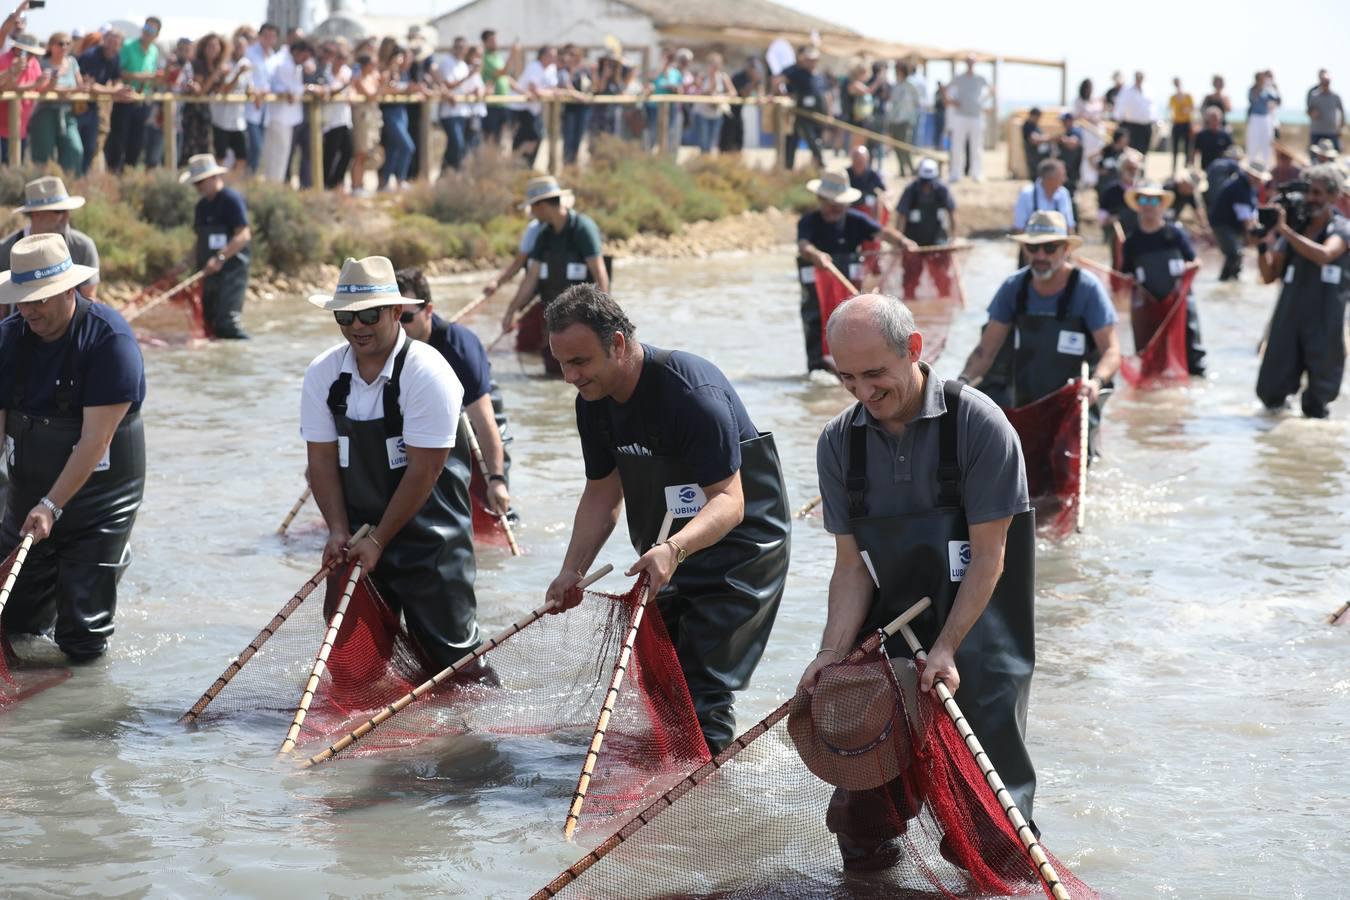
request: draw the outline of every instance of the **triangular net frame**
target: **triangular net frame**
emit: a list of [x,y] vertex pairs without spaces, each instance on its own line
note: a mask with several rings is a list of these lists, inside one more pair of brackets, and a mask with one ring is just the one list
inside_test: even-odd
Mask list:
[[[1042,870],[1032,860],[954,724],[935,695],[916,691],[917,672],[907,659],[892,663],[874,646],[838,665],[880,669],[896,685],[893,721],[902,736],[885,747],[891,767],[878,754],[859,763],[862,770],[878,769],[874,782],[897,774],[881,788],[842,792],[818,778],[803,759],[821,745],[796,743],[789,731],[789,700],[534,895],[535,900],[552,897],[627,900],[650,898],[745,900],[769,898],[846,898],[1044,896],[1095,898],[1095,893],[1047,853],[1050,867]],[[852,847],[873,850],[845,868],[837,834],[844,834]],[[863,714],[862,709],[841,711],[843,717]]]

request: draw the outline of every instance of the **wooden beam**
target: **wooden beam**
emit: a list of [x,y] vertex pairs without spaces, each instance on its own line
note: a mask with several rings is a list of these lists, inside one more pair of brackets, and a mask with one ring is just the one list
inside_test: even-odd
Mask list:
[[949,161],[949,155],[942,151],[930,148],[923,148],[894,138],[832,117],[801,109],[793,109],[795,115],[820,124],[840,129],[892,147],[912,153],[930,157],[941,164]]

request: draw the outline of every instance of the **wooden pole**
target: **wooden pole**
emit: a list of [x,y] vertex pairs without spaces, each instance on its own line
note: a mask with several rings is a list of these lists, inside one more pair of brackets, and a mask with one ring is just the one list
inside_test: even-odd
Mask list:
[[[793,699],[789,699],[763,719],[743,733],[712,759],[674,786],[636,815],[608,839],[533,895],[531,900],[546,900],[555,896],[593,865],[656,818],[691,790],[733,759],[739,753],[768,731],[786,716]],[[890,637],[931,606],[931,599],[924,597],[883,628],[872,634],[850,653],[844,662],[852,663],[877,650],[885,639]]]
[[1328,619],[1328,624],[1335,625],[1342,624],[1350,610],[1350,601],[1348,601],[1341,606],[1339,610],[1332,614]]
[[[941,680],[934,680],[934,687],[945,711],[951,719],[1015,830],[1025,849],[1055,900],[1070,900],[1070,895],[1060,880],[1045,852],[1009,793],[978,739],[973,732],[947,686]],[[899,631],[919,661],[926,661],[927,656],[914,632],[907,623],[899,627]]]
[[294,749],[309,708],[326,667],[326,663],[340,630],[352,596],[363,572],[362,566],[359,562],[353,564],[343,593],[333,614],[315,660],[313,668],[303,692],[292,723],[277,756],[284,756]]
[[11,167],[18,167],[22,165],[21,114],[21,100],[15,97],[8,101],[7,113],[9,138],[8,143],[8,153],[6,163]]
[[1068,100],[1067,61],[1061,61],[1058,66],[1060,71],[1060,91],[1061,95],[1060,106],[1067,106]]
[[[189,724],[196,720],[206,708],[242,668],[262,647],[309,595],[331,572],[336,564],[327,564],[312,576],[281,609],[198,700],[179,720],[179,724]],[[349,547],[364,536],[371,526],[363,526],[348,543]]]
[[773,111],[775,142],[775,168],[782,170],[787,170],[786,146],[791,132],[792,112],[786,104],[781,102],[776,102],[767,108]]
[[[377,727],[496,647],[552,610],[552,605],[546,605],[535,610],[494,637],[484,643],[477,649],[423,683],[381,711],[373,717],[323,751],[304,762],[303,767],[308,768],[330,759],[368,734]],[[612,571],[613,565],[606,564],[579,582],[577,588],[582,591]]]
[[669,121],[670,107],[663,103],[657,103],[657,155],[666,155],[669,135]]
[[171,171],[176,171],[178,167],[177,149],[177,101],[170,99],[161,100],[161,120],[164,148],[164,166]]
[[548,166],[547,170],[549,174],[556,175],[560,172],[562,166],[561,153],[561,135],[562,127],[561,104],[557,99],[549,99],[545,103],[547,138],[548,146]]
[[308,500],[312,493],[312,487],[307,483],[306,487],[283,520],[275,533],[279,536],[284,535],[292,523],[296,516]]
[[856,295],[860,293],[859,289],[841,272],[838,269],[828,255],[821,256],[825,264],[820,266],[836,278],[846,287],[850,294]]
[[421,149],[417,177],[422,183],[429,183],[431,179],[432,155],[430,151],[431,145],[432,124],[434,120],[436,108],[439,101],[430,97],[425,97],[420,101],[421,115],[419,119],[417,140]]
[[[487,347],[487,351],[490,352],[497,347],[504,338],[513,332],[503,329],[499,334]],[[517,321],[540,301],[540,295],[537,295],[528,302],[522,308],[517,315]]]
[[807,110],[794,110],[794,115],[824,125],[842,130],[865,138],[869,141],[878,143],[915,154],[930,157],[940,163],[948,162],[950,157],[948,153],[930,148],[922,148],[866,128],[852,124],[836,118]]
[[309,144],[311,190],[321,192],[325,190],[326,167],[324,163],[323,144],[322,115],[323,106],[313,94],[309,100],[309,114],[306,138]]
[[13,561],[3,583],[0,587],[0,613],[5,608],[15,583],[28,553],[34,542],[34,536],[30,533],[25,535],[15,551]]
[[1086,384],[1090,376],[1088,363],[1084,362],[1081,367],[1081,377],[1079,403],[1080,427],[1079,475],[1077,496],[1076,529],[1081,534],[1085,524],[1085,500],[1089,459],[1089,437],[1090,431],[1088,394]]
[[206,273],[204,268],[183,280],[152,300],[124,315],[124,319],[127,323],[131,323],[145,313],[161,305],[205,277]]
[[458,321],[473,311],[489,299],[487,295],[481,295],[467,304],[447,319],[448,322],[453,323]]
[[[486,486],[491,486],[491,473],[472,425],[466,413],[461,412],[460,419],[460,425],[468,440],[472,456],[479,468],[480,473]],[[503,514],[497,518],[506,536],[512,556],[520,556],[521,552],[507,516]]]
[[817,495],[799,509],[794,516],[797,518],[806,518],[816,507],[820,505],[823,499],[822,495]]

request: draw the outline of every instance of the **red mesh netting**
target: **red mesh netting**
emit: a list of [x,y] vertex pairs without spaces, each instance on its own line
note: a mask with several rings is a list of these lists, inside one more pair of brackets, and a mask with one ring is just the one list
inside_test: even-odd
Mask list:
[[[958,310],[951,300],[964,301],[954,252],[905,254],[906,258],[920,258],[920,265],[930,266],[942,274],[933,278],[938,292],[916,300],[911,293],[903,301],[913,315],[924,340],[922,359],[931,364],[935,362],[945,347],[951,323]],[[831,272],[816,266],[816,286],[821,312],[822,346],[825,356],[830,354],[826,332],[829,318],[837,307],[852,296],[847,287]],[[884,261],[879,283],[875,289],[890,296],[902,297],[902,289],[899,285],[901,253],[883,253],[875,257]]]
[[908,305],[919,299],[956,301],[964,307],[965,299],[959,264],[960,247],[941,249],[935,248],[923,248],[918,252],[896,251],[884,253],[879,291],[900,298]]
[[490,512],[486,501],[486,483],[476,465],[471,473],[470,488],[472,511],[473,535],[475,544],[484,544],[492,546],[507,547],[509,543],[501,519]]
[[[918,694],[914,666],[875,653],[824,670],[811,703],[802,692],[651,806],[535,896],[635,900],[639,898],[824,898],[977,897],[1050,894],[954,725],[933,694]],[[1074,899],[1096,895],[1055,859],[1050,860],[1060,883]],[[860,721],[858,734],[881,736],[839,751],[831,740]],[[826,680],[867,684],[870,690],[821,693]],[[835,781],[850,780],[850,789],[836,788],[815,773]]]
[[[15,654],[2,625],[0,628],[0,713],[27,698],[69,678],[72,674],[69,669],[47,665],[24,665]],[[6,584],[20,548],[16,546],[0,565],[0,588]]]
[[1073,381],[1053,393],[1024,407],[1003,410],[1021,439],[1031,501],[1036,509],[1038,526],[1052,537],[1062,538],[1074,529],[1077,520],[1079,487],[1083,461],[1079,381]]
[[1125,380],[1134,387],[1151,388],[1189,381],[1187,348],[1187,297],[1197,270],[1190,267],[1178,280],[1172,292],[1162,300],[1154,299],[1140,284],[1135,287],[1131,309],[1131,319],[1136,351],[1135,355],[1122,359],[1121,373]]
[[829,319],[837,307],[854,295],[854,291],[831,270],[815,266],[815,284],[820,308],[822,351],[827,358],[830,354],[826,332]]
[[176,276],[167,276],[157,281],[123,307],[123,315],[132,318],[139,343],[153,346],[187,343],[204,340],[213,336],[205,321],[202,299],[203,280],[199,280],[177,293],[163,304],[147,309],[142,316],[136,312],[174,286],[178,280]]
[[[547,735],[575,751],[578,776],[641,595],[637,584],[622,596],[588,592],[580,605],[564,613],[528,620],[474,664],[414,702],[338,753],[340,757],[395,753],[435,740],[473,732],[500,735]],[[646,609],[598,758],[581,817],[583,835],[612,831],[613,817],[644,805],[709,758],[675,653],[655,605]],[[302,757],[317,755],[430,677],[410,636],[365,579],[354,593],[297,743]],[[264,715],[277,727],[278,742],[289,724],[328,623],[311,604],[292,613],[258,654],[241,669],[200,716],[203,722],[230,715]],[[568,807],[561,801],[554,817],[561,828]]]

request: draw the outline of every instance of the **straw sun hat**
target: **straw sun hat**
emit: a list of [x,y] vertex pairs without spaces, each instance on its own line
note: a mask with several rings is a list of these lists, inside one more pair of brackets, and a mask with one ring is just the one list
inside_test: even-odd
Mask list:
[[351,258],[346,259],[342,267],[337,286],[332,295],[321,294],[309,296],[308,300],[312,305],[328,311],[349,311],[354,312],[376,307],[393,305],[418,304],[423,301],[402,296],[398,287],[394,267],[388,258],[381,256],[371,256],[359,260]]
[[196,184],[208,178],[218,175],[227,175],[229,170],[219,165],[213,154],[207,153],[193,155],[189,160],[187,170],[180,174],[179,179],[180,183],[187,183]]
[[1164,189],[1156,185],[1140,185],[1127,190],[1124,195],[1124,201],[1131,210],[1139,211],[1138,197],[1160,197],[1162,210],[1167,210],[1172,206],[1175,200],[1175,195],[1173,191]]
[[1023,244],[1038,244],[1067,241],[1071,250],[1081,246],[1083,242],[1081,237],[1069,233],[1066,221],[1063,215],[1056,211],[1036,211],[1029,219],[1023,232],[1012,236],[1013,240]]
[[42,211],[54,212],[75,210],[85,206],[85,198],[81,196],[70,196],[61,178],[54,176],[44,176],[25,184],[25,202],[23,206],[15,208],[14,212],[27,213]]
[[821,781],[850,790],[866,790],[879,787],[897,778],[909,760],[907,721],[894,683],[883,667],[875,665],[833,665],[821,670],[813,691],[800,690],[789,705],[788,732],[803,762]]
[[844,205],[848,205],[856,202],[862,197],[862,192],[852,187],[849,181],[847,173],[841,170],[826,170],[819,178],[808,181],[806,186],[807,190],[827,201]]
[[521,208],[527,211],[535,203],[545,200],[556,198],[561,198],[564,205],[569,205],[573,197],[572,191],[562,188],[554,176],[539,176],[530,179],[527,185],[525,201]]
[[96,268],[73,263],[69,250],[63,237],[58,234],[37,234],[25,237],[16,242],[11,251],[11,270],[0,274],[0,303],[7,304],[34,302],[47,299],[63,293],[84,283],[98,273]]

